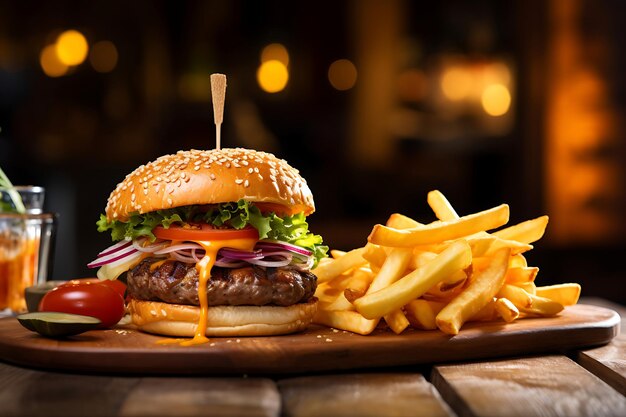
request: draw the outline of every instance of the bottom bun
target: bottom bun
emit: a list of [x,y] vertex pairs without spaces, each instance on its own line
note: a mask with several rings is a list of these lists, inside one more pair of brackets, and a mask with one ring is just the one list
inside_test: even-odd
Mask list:
[[[257,336],[287,334],[304,330],[311,322],[317,310],[317,299],[313,298],[305,303],[301,303],[286,307],[276,306],[212,306],[208,308],[206,336]],[[151,301],[144,301],[131,299],[128,306],[132,321],[139,329],[146,332],[169,336],[186,337],[193,337],[195,333],[200,316],[200,308],[196,306],[182,305]]]

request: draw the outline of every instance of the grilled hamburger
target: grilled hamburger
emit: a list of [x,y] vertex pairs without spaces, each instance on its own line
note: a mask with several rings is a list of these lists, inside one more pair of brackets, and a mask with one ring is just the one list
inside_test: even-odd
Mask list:
[[128,287],[128,308],[133,322],[140,330],[171,336],[194,337],[193,343],[205,341],[207,336],[239,336],[283,334],[303,330],[311,321],[318,305],[314,295],[317,278],[309,271],[326,253],[327,247],[322,245],[322,238],[309,232],[306,217],[315,211],[312,193],[300,173],[286,162],[268,153],[238,148],[205,151],[191,150],[165,156],[138,168],[124,179],[110,195],[105,212],[98,222],[98,231],[110,231],[116,244],[102,251],[89,267],[99,267],[99,279],[117,279],[125,273]]

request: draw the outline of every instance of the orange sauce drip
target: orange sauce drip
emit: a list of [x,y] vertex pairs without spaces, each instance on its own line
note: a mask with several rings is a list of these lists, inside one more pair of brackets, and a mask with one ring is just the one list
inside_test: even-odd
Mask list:
[[182,346],[191,346],[206,343],[210,340],[205,336],[208,320],[208,313],[207,284],[211,276],[211,271],[216,259],[217,252],[222,248],[228,247],[229,248],[251,251],[257,241],[256,239],[230,239],[226,240],[206,241],[195,241],[205,249],[205,256],[196,266],[199,275],[198,290],[198,294],[200,306],[200,315],[197,327],[193,338],[189,340],[171,339],[167,339],[156,342],[162,344],[178,343]]

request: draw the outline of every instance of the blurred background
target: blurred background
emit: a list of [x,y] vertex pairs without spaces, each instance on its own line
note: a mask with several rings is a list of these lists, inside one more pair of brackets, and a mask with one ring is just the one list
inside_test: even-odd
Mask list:
[[209,74],[217,71],[229,76],[222,143],[226,147],[242,146],[272,152],[299,168],[315,194],[317,211],[310,219],[311,228],[333,248],[348,249],[364,244],[373,224],[384,222],[390,213],[401,212],[425,223],[435,220],[426,203],[426,192],[439,188],[462,215],[507,202],[511,205],[511,223],[549,214],[548,232],[528,256],[529,262],[541,267],[538,283],[580,282],[584,294],[626,302],[623,261],[626,250],[626,127],[626,51],[622,46],[626,4],[618,0],[478,1],[413,2],[404,0],[286,2],[282,1],[58,1],[52,2],[0,1],[0,165],[15,184],[36,184],[47,188],[47,209],[60,214],[53,278],[65,279],[95,275],[84,266],[110,243],[110,236],[96,232],[95,223],[115,185],[139,165],[180,149],[208,149],[215,146]]

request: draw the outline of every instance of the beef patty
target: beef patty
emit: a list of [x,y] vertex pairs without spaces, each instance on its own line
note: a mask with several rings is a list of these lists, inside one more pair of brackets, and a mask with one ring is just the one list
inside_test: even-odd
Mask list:
[[[314,294],[318,279],[313,273],[292,267],[269,268],[252,266],[233,269],[214,267],[207,285],[208,306],[225,305],[269,305],[287,306],[306,301]],[[136,299],[150,301],[161,301],[174,304],[199,305],[198,292],[198,283],[199,275],[194,264],[168,260],[151,268],[154,263],[163,259],[147,258],[127,273],[127,287],[129,295]]]

